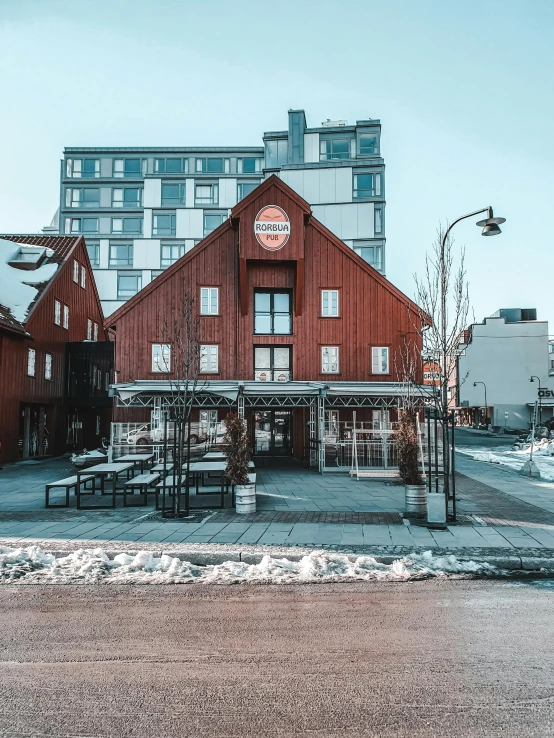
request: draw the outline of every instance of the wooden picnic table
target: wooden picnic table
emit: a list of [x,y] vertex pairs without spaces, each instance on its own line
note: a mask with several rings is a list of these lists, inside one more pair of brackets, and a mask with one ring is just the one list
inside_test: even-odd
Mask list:
[[138,462],[140,465],[140,473],[142,474],[144,471],[144,464],[150,461],[154,458],[154,453],[139,453],[135,454],[131,453],[122,456],[115,460],[114,459],[114,463],[125,463],[132,462],[136,465]]
[[[133,463],[110,462],[112,463],[103,463],[92,466],[85,469],[80,469],[76,471],[77,481],[76,494],[77,492],[77,509],[111,509],[116,507],[116,491],[117,479],[120,474],[126,473],[129,479],[129,473],[134,467]],[[112,505],[92,506],[82,507],[81,500],[80,477],[92,474],[96,477],[100,477],[101,481],[100,489],[101,495],[105,494],[105,479],[110,473],[112,476],[112,492],[111,490],[112,501]]]
[[[191,468],[190,472],[195,482],[195,492],[197,496],[219,494],[220,498],[220,502],[219,506],[206,505],[202,505],[202,508],[213,508],[217,509],[225,507],[225,498],[226,490],[224,473],[226,464],[220,464],[221,468],[220,485],[219,492],[215,490],[212,492],[199,492],[199,479],[202,471],[198,470],[193,471],[191,467],[195,464],[190,463]],[[175,490],[179,487],[176,476],[167,476],[164,482],[162,479],[156,486],[156,490],[161,490],[165,487],[166,489]],[[180,488],[182,489],[186,483],[186,473],[182,477]],[[215,471],[213,468],[209,470]],[[200,462],[195,462],[199,464]]]

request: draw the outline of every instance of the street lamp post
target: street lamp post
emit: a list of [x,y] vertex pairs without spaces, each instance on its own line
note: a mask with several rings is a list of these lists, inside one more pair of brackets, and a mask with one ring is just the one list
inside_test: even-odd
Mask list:
[[481,381],[477,381],[472,384],[475,388],[478,384],[482,384],[484,387],[485,411],[485,421],[487,420],[488,416],[487,392],[486,384]]
[[461,221],[483,213],[487,214],[486,218],[479,221],[475,224],[483,228],[481,236],[493,236],[501,233],[500,225],[507,219],[494,217],[492,207],[488,206],[460,217],[453,221],[446,230],[441,240],[440,253],[440,293],[441,323],[441,359],[442,363],[441,370],[441,398],[443,421],[444,473],[444,490],[447,500],[449,493],[449,455],[447,451],[448,447],[448,401],[447,392],[448,388],[447,355],[447,312],[446,308],[447,296],[447,268],[445,256],[447,237],[454,226]]
[[533,375],[532,375],[529,382],[534,383],[535,378],[537,380],[539,387],[538,395],[539,407],[539,424],[542,425],[542,396],[541,391],[542,389],[539,376]]

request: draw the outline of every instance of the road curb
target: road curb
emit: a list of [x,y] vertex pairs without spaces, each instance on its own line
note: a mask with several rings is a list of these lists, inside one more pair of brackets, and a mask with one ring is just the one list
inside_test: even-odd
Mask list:
[[[63,557],[77,550],[102,548],[111,560],[117,555],[123,553],[135,554],[141,551],[146,551],[157,557],[165,554],[199,566],[218,565],[228,561],[257,565],[267,555],[277,558],[286,558],[291,561],[298,561],[313,552],[326,553],[341,553],[347,556],[353,561],[360,556],[370,556],[380,563],[389,565],[409,554],[397,552],[385,553],[357,553],[353,551],[334,551],[329,549],[313,547],[257,546],[243,546],[199,544],[188,546],[173,544],[163,545],[151,543],[112,546],[108,547],[99,546],[97,541],[81,541],[69,542],[62,548],[57,541],[54,545],[49,545],[48,541],[20,541],[16,544],[0,540],[0,545],[12,548],[25,548],[35,545],[44,551],[57,557]],[[472,561],[482,564],[488,564],[491,568],[512,573],[521,572],[527,574],[554,574],[554,557],[503,555],[492,556],[488,555],[481,556],[461,550],[445,552],[431,551],[436,557],[454,555],[459,561]],[[411,553],[421,554],[430,549],[422,548]]]

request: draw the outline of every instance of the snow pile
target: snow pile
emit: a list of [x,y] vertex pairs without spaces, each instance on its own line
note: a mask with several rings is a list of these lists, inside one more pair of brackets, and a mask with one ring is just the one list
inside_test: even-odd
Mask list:
[[[456,447],[456,451],[479,461],[501,465],[519,471],[523,465],[530,457],[530,444],[528,448],[520,449],[507,449],[503,447],[495,448],[463,447]],[[542,479],[549,481],[554,481],[554,457],[552,456],[553,442],[543,438],[534,445],[533,460],[539,469]]]
[[491,575],[499,572],[488,564],[459,560],[454,556],[435,556],[429,551],[404,557],[389,564],[384,564],[369,556],[357,556],[328,552],[314,552],[297,561],[265,555],[259,564],[229,561],[216,565],[199,566],[167,554],[156,557],[151,552],[141,551],[135,554],[121,553],[111,559],[103,549],[81,549],[60,557],[42,551],[39,547],[19,548],[0,547],[0,583],[59,584],[105,583],[110,584],[149,584],[192,583],[215,584],[252,583],[286,584],[320,582],[357,581],[404,581],[456,575]]
[[[48,282],[56,272],[59,266],[56,262],[44,264],[33,270],[26,270],[13,267],[7,263],[18,250],[26,248],[24,244],[20,244],[4,239],[0,239],[0,303],[9,310],[15,319],[20,322],[24,322],[28,311],[37,294],[38,288],[34,285],[39,285]],[[26,245],[30,248],[36,249],[38,247]]]

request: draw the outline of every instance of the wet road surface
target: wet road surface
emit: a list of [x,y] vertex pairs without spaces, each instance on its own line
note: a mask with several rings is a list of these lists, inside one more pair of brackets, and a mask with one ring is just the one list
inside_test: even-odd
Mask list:
[[554,589],[502,581],[437,580],[405,584],[373,583],[291,586],[1,586],[0,595],[0,737],[41,736],[165,738],[189,736],[216,737],[307,736],[311,738],[373,736],[385,737],[554,736]]

